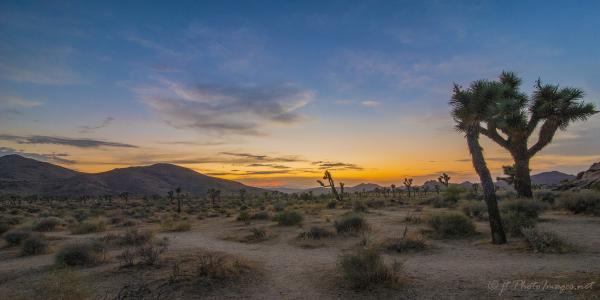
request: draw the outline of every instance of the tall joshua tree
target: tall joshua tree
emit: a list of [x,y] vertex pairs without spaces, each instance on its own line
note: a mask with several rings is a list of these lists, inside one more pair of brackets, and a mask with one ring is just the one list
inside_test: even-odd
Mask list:
[[[597,112],[594,103],[583,103],[584,91],[578,88],[566,87],[561,88],[557,85],[543,84],[539,79],[535,85],[533,94],[529,97],[519,89],[522,81],[514,72],[503,72],[497,81],[484,81],[487,94],[492,98],[489,114],[482,121],[487,126],[483,127],[478,124],[478,132],[486,136],[508,151],[514,160],[515,173],[514,186],[520,196],[527,197],[532,197],[532,192],[529,163],[532,157],[553,141],[554,136],[558,130],[566,130],[569,125],[576,121],[585,121]],[[539,126],[537,141],[530,146],[528,140]]]
[[438,177],[438,181],[446,187],[448,187],[449,183],[449,181],[451,178],[448,174],[444,173],[442,175]]
[[326,170],[323,177],[323,180],[328,180],[328,184],[327,185],[322,182],[324,181],[318,180],[316,181],[323,187],[327,187],[331,188],[333,194],[336,200],[341,202],[342,200],[340,196],[337,191],[336,186],[335,188],[335,183],[329,171],[327,170]]
[[453,94],[450,103],[453,109],[451,113],[456,124],[456,129],[460,132],[464,133],[466,138],[468,147],[471,155],[474,168],[480,179],[484,193],[484,197],[488,211],[489,220],[492,236],[492,240],[494,244],[502,244],[506,243],[506,237],[498,208],[494,184],[491,174],[487,166],[479,140],[481,128],[480,124],[489,115],[493,101],[493,94],[489,88],[490,83],[483,81],[476,81],[471,84],[470,88],[464,90],[458,85],[454,85]]

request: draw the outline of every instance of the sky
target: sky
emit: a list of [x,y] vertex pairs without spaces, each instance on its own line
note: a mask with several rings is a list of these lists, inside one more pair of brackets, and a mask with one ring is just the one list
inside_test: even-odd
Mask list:
[[[586,102],[600,103],[600,2],[594,1],[364,1],[0,1],[0,155],[15,153],[85,172],[103,172],[114,168],[172,162],[208,175],[235,180],[255,186],[313,187],[326,168],[338,179],[351,185],[363,182],[399,185],[407,176],[419,183],[447,172],[453,181],[476,180],[463,135],[454,130],[448,103],[453,82],[465,86],[477,79],[495,79],[502,70],[514,71],[523,78],[523,89],[530,93],[536,80],[584,89]],[[572,125],[532,160],[533,173],[552,170],[577,173],[600,159],[600,115]],[[482,137],[485,154],[494,176],[500,175],[501,166],[512,163],[508,153]]]

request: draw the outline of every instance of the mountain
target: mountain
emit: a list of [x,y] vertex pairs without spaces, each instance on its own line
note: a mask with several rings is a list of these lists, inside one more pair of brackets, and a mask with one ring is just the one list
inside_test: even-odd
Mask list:
[[548,172],[544,172],[537,174],[531,176],[531,180],[533,184],[544,185],[553,185],[558,184],[562,182],[576,179],[576,176],[564,173],[557,171],[552,171]]
[[558,189],[562,190],[573,189],[595,189],[600,190],[600,161],[591,165],[591,167],[587,170],[579,173],[574,180],[568,182],[564,182],[559,185]]
[[122,168],[100,173],[82,173],[48,163],[15,155],[0,156],[0,194],[60,196],[101,195],[109,194],[116,195],[123,192],[128,192],[132,195],[140,196],[149,195],[164,195],[169,191],[179,187],[186,193],[196,196],[205,195],[209,188],[219,189],[224,193],[236,193],[241,189],[246,189],[248,193],[262,193],[262,189],[244,185],[238,182],[208,176],[183,167],[170,164],[157,164],[149,166],[145,166]]

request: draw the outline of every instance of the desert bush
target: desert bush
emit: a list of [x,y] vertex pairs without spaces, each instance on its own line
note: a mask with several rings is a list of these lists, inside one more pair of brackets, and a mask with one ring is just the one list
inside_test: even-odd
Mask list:
[[589,214],[597,216],[600,216],[600,192],[596,191],[588,190],[582,190],[577,192],[563,192],[558,196],[557,201],[558,207],[569,211],[575,214]]
[[90,216],[90,211],[86,209],[79,209],[75,211],[74,211],[72,215],[78,222],[81,222],[89,218]]
[[11,229],[13,230],[9,230],[3,234],[3,238],[7,243],[10,246],[15,246],[20,244],[32,234],[32,232],[28,230],[22,229]]
[[99,242],[87,242],[83,243],[71,244],[63,247],[58,251],[55,257],[55,261],[58,265],[71,266],[88,266],[97,264],[103,261],[106,248],[105,245]]
[[280,212],[284,211],[287,205],[284,201],[277,201],[273,206],[274,211],[279,212]]
[[251,233],[251,239],[255,241],[264,239],[267,237],[267,233],[265,229],[261,228],[252,228],[250,229]]
[[104,231],[106,227],[106,223],[102,220],[98,219],[96,220],[88,220],[84,221],[71,225],[70,230],[72,234],[86,234],[91,233],[100,232]]
[[573,247],[568,243],[554,233],[546,231],[540,231],[534,228],[525,228],[522,230],[522,234],[526,242],[529,247],[533,252],[548,253],[566,253],[572,251]]
[[137,256],[135,249],[131,247],[127,247],[118,255],[116,257],[119,262],[120,267],[123,268],[133,266],[135,265],[135,261]]
[[35,231],[51,231],[55,229],[62,224],[64,224],[63,220],[57,217],[47,217],[40,220],[34,224],[32,229]]
[[546,190],[540,190],[538,191],[534,191],[534,199],[543,202],[550,204],[554,204],[555,200],[558,196],[558,193],[552,191]]
[[440,213],[430,216],[428,220],[428,224],[433,231],[434,236],[438,238],[462,238],[471,236],[475,234],[475,226],[472,220],[463,214],[456,212],[448,212],[446,213]]
[[353,289],[365,289],[377,285],[383,284],[394,285],[399,282],[399,274],[401,266],[399,263],[395,263],[393,267],[390,267],[385,264],[382,257],[375,250],[369,249],[361,249],[354,253],[346,254],[341,255],[338,262],[342,277]]
[[347,215],[338,220],[333,223],[337,233],[355,233],[367,230],[369,226],[362,216],[356,215]]
[[159,261],[161,256],[166,250],[168,246],[168,240],[166,237],[155,242],[151,242],[140,245],[137,249],[137,254],[139,257],[142,264],[149,265],[156,265]]
[[418,252],[427,249],[427,244],[422,236],[418,235],[407,235],[402,237],[396,238],[389,238],[383,242],[383,246],[386,250],[391,251],[402,253],[409,252]]
[[251,217],[251,219],[256,220],[269,220],[270,218],[270,216],[268,212],[266,211],[261,211],[254,213]]
[[22,242],[21,249],[21,256],[29,256],[41,254],[47,252],[49,243],[48,242],[43,235],[39,234],[32,234]]
[[235,220],[247,223],[251,220],[251,216],[249,212],[245,210],[241,212],[240,213]]
[[274,221],[283,226],[291,226],[300,224],[302,222],[303,218],[302,214],[296,211],[284,211],[276,214],[273,218]]
[[175,232],[182,232],[191,230],[191,224],[187,221],[178,221],[176,222],[171,219],[170,219],[163,221],[161,224],[161,229],[162,231]]
[[326,208],[331,209],[335,209],[337,205],[337,202],[335,201],[329,201],[326,206]]
[[460,200],[461,194],[465,192],[465,190],[462,186],[454,184],[450,184],[447,188],[443,193],[443,198],[444,202],[455,203],[456,203]]
[[333,236],[333,233],[325,228],[313,226],[307,231],[301,232],[298,237],[304,239],[311,239],[316,240]]
[[479,220],[483,220],[487,219],[487,207],[484,201],[474,201],[470,200],[472,201],[460,201],[459,204],[460,209],[462,210],[464,214],[472,218]]
[[371,208],[381,208],[385,206],[385,201],[380,199],[371,199],[366,202],[366,205]]
[[419,214],[411,214],[410,212],[405,216],[404,221],[404,222],[412,224],[419,224],[422,222],[421,215]]
[[118,237],[118,241],[119,245],[126,246],[136,246],[144,244],[150,242],[154,237],[154,232],[147,230],[143,230],[131,229],[126,231],[124,235]]
[[44,275],[42,279],[34,284],[32,290],[34,294],[33,299],[57,300],[78,299],[91,299],[91,293],[89,289],[74,272],[68,269],[55,269],[57,270],[52,270]]
[[199,255],[195,267],[195,275],[197,279],[201,281],[224,280],[234,280],[239,278],[244,274],[252,270],[253,266],[247,262],[241,259],[228,255],[216,252],[208,252]]
[[515,198],[513,199],[506,199],[500,202],[499,206],[501,213],[516,212],[530,218],[537,219],[538,215],[542,211],[546,208],[545,204],[539,201],[533,199],[521,198]]
[[353,203],[352,207],[354,212],[361,213],[366,213],[368,212],[368,208],[366,204],[362,201],[358,200],[355,200]]
[[517,237],[522,235],[522,229],[527,228],[532,228],[536,226],[537,220],[536,218],[532,218],[528,216],[524,213],[517,211],[512,210],[502,214],[501,218],[504,230],[512,236]]

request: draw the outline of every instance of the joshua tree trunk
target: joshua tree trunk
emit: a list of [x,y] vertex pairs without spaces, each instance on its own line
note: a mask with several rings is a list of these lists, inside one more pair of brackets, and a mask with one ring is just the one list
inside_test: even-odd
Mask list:
[[529,164],[530,160],[526,155],[524,156],[519,156],[515,157],[515,171],[514,186],[519,196],[524,197],[533,198]]
[[466,138],[467,138],[467,142],[472,158],[473,165],[478,175],[479,175],[488,211],[490,225],[492,236],[492,240],[494,244],[506,244],[506,236],[502,224],[497,202],[494,183],[489,170],[486,164],[478,138],[478,133],[474,132],[468,132]]

